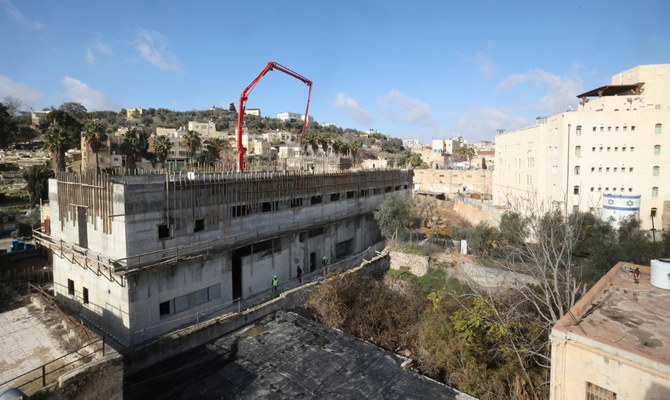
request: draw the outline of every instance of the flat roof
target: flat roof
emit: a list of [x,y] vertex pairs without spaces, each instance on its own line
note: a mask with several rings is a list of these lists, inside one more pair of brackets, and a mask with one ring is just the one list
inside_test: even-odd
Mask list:
[[[670,366],[670,291],[655,287],[650,284],[650,267],[627,263],[619,262],[584,295],[570,311],[554,325],[554,329],[582,337]],[[634,273],[629,271],[640,268],[639,284],[634,282]]]
[[578,95],[575,97],[583,99],[587,97],[593,97],[612,96],[616,95],[623,94],[632,90],[635,94],[639,94],[639,89],[645,82],[639,82],[634,84],[616,85],[606,85],[586,92]]
[[468,400],[473,398],[447,386],[403,367],[403,358],[363,340],[317,323],[290,312],[278,311],[253,324],[125,378],[124,399],[199,398],[256,399],[260,398],[311,399],[429,399]]

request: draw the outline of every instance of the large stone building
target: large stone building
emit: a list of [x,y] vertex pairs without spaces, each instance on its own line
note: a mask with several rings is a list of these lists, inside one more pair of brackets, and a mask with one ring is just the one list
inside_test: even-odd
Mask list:
[[611,84],[577,95],[582,100],[576,111],[562,113],[549,117],[539,117],[537,125],[499,134],[495,138],[494,204],[514,206],[524,199],[559,203],[566,213],[578,210],[600,214],[603,207],[603,194],[641,197],[639,215],[644,228],[670,229],[670,158],[666,154],[670,149],[670,64],[642,65],[614,75]]
[[356,254],[381,239],[372,213],[386,197],[395,194],[408,197],[412,183],[412,171],[389,170],[319,174],[286,173],[202,174],[197,173],[123,176],[87,175],[60,173],[50,181],[51,234],[39,236],[39,242],[53,251],[54,290],[57,297],[73,303],[87,319],[124,345],[131,346],[189,323],[201,313],[211,315],[237,299],[252,297],[269,289],[274,275],[283,283],[296,278],[298,265],[307,273],[319,267],[324,256],[331,262]]
[[[613,268],[565,315],[556,323],[551,332],[551,400],[596,399],[622,399],[661,400],[670,398],[670,306],[670,280],[666,273],[670,270],[670,263],[654,260],[651,267],[620,262]],[[661,279],[664,289],[653,285],[658,283],[657,279]],[[659,262],[666,265],[659,265],[663,270],[655,270]],[[636,281],[636,268],[640,270]]]

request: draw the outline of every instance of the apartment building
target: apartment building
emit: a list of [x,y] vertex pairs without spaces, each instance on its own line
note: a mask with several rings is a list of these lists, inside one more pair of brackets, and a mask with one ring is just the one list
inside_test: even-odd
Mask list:
[[466,143],[460,135],[459,137],[447,139],[432,139],[432,148],[433,152],[440,153],[445,153],[450,156],[454,155],[457,151],[458,148],[464,146]]
[[[289,122],[294,122],[303,121],[305,120],[305,116],[304,114],[288,112],[284,112],[277,114],[277,118],[284,122],[288,121]],[[312,116],[308,116],[308,122],[310,123],[314,122],[314,120]]]
[[641,65],[613,76],[610,84],[576,95],[581,101],[576,111],[562,113],[547,117],[538,117],[536,125],[495,135],[494,205],[515,206],[525,199],[559,203],[567,213],[577,210],[601,214],[603,207],[603,195],[607,193],[622,197],[640,195],[639,217],[645,229],[670,229],[670,158],[666,154],[670,149],[670,64]]

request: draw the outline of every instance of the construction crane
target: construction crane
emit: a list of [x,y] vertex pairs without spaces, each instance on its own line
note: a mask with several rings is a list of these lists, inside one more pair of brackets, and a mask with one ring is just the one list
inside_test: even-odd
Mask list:
[[306,110],[301,134],[303,134],[307,125],[309,104],[311,96],[312,85],[312,81],[289,69],[273,61],[268,63],[265,67],[251,83],[245,88],[240,97],[238,111],[237,137],[238,159],[238,168],[240,172],[243,172],[245,167],[244,155],[247,149],[242,145],[242,130],[246,103],[248,96],[258,83],[261,78],[270,71],[276,69],[302,81],[309,86],[309,90]]

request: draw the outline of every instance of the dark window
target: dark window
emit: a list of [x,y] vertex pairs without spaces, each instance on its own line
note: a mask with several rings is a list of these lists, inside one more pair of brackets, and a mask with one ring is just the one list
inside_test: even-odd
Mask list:
[[170,315],[170,302],[168,301],[166,301],[159,304],[159,310],[160,316]]
[[246,216],[248,213],[248,209],[246,205],[241,205],[239,206],[233,206],[232,209],[232,216],[235,217]]
[[339,201],[340,199],[340,193],[332,193],[330,196],[330,201]]
[[299,235],[299,240],[302,244],[304,242],[307,236],[307,232],[300,232]]
[[367,189],[365,190],[361,190],[361,197],[364,197],[369,196],[369,190]]
[[316,195],[318,196],[312,196],[311,199],[311,205],[318,204],[322,203],[323,199],[321,195]]
[[68,294],[74,296],[75,292],[74,282],[70,279],[68,279]]
[[404,189],[408,189],[408,185],[405,184],[404,187]]
[[316,236],[322,235],[324,231],[323,228],[317,228],[319,229],[314,229],[309,231],[308,234],[309,237],[312,238]]
[[400,186],[398,185],[399,186],[395,186],[395,191],[396,191],[400,190]]
[[84,304],[88,304],[89,302],[89,294],[88,289],[84,287],[83,290],[83,302]]
[[650,216],[652,217],[656,217],[657,213],[657,208],[653,208],[652,207]]
[[291,208],[298,208],[303,206],[303,199],[301,198],[295,198],[291,200]]
[[264,213],[271,212],[272,210],[272,203],[268,202],[263,202],[262,205],[262,212]]
[[194,232],[196,232],[203,231],[205,228],[205,220],[203,219],[197,219],[199,220],[195,220]]
[[373,194],[380,194],[381,192],[381,188],[377,188],[373,189]]
[[354,191],[348,191],[347,194],[347,199],[351,199],[355,197]]
[[576,195],[580,194],[579,193],[579,186],[574,186],[573,193]]
[[158,235],[159,239],[163,239],[171,237],[170,236],[170,229],[168,225],[167,224],[163,224],[158,226]]
[[389,187],[385,187],[385,193],[391,192],[392,191],[392,187],[390,185]]

